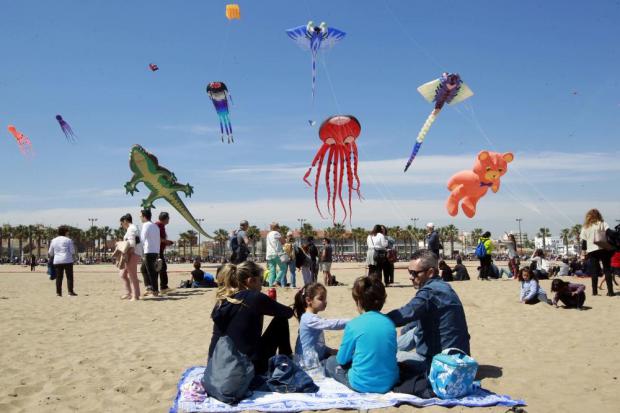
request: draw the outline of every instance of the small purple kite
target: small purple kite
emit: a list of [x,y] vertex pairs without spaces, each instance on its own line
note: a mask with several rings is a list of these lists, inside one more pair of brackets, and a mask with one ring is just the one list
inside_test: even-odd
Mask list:
[[69,124],[63,119],[61,115],[56,115],[56,119],[58,122],[62,130],[65,135],[68,142],[73,143],[77,143],[77,138]]

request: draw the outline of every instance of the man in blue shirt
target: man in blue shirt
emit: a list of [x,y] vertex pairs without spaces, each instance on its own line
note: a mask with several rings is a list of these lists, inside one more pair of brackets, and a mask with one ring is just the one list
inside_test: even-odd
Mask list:
[[427,230],[427,234],[426,238],[427,244],[427,248],[434,253],[439,260],[439,252],[441,248],[441,244],[438,232],[434,228],[434,224],[430,222],[426,226]]
[[412,256],[408,268],[413,285],[418,290],[414,298],[407,304],[399,309],[391,311],[387,315],[397,327],[409,324],[410,330],[404,335],[399,338],[399,350],[410,350],[413,346],[407,346],[406,339],[415,345],[415,353],[407,357],[399,353],[398,359],[402,361],[406,359],[420,371],[429,369],[433,356],[448,348],[457,348],[470,355],[470,338],[464,311],[461,301],[450,285],[438,277],[437,259],[432,251],[426,250],[418,250]]

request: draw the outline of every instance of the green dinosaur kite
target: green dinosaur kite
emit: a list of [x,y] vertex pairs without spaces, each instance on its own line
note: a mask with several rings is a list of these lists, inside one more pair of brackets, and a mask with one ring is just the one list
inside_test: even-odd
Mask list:
[[147,209],[154,208],[153,203],[156,199],[162,198],[168,201],[181,215],[188,223],[203,235],[212,238],[203,230],[177,194],[177,192],[182,191],[189,198],[193,192],[193,187],[188,184],[184,185],[177,182],[176,176],[169,170],[159,165],[157,157],[147,151],[138,144],[132,146],[130,154],[129,165],[131,170],[134,174],[130,181],[125,184],[126,193],[134,194],[134,192],[139,192],[136,187],[138,183],[142,182],[151,192],[147,198],[142,200],[141,207]]

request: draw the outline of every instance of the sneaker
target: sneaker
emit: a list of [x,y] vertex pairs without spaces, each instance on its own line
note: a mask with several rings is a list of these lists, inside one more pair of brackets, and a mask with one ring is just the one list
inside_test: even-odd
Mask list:
[[152,291],[150,290],[146,290],[143,295],[143,297],[151,296],[152,295]]
[[62,294],[57,294],[57,297],[62,297]]
[[71,296],[77,296],[77,294],[73,292],[69,292],[68,295]]
[[162,294],[166,294],[174,290],[170,289],[171,288],[164,288],[160,290],[161,295]]

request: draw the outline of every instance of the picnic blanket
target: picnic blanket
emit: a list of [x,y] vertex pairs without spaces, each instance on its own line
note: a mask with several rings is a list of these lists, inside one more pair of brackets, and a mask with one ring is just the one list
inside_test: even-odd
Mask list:
[[184,372],[178,384],[178,391],[169,413],[209,412],[237,412],[250,410],[266,412],[285,412],[311,410],[342,409],[368,409],[381,408],[404,404],[408,404],[420,407],[435,405],[450,407],[457,405],[471,407],[481,407],[497,405],[508,406],[523,405],[527,404],[522,400],[516,400],[504,395],[498,395],[483,389],[478,389],[475,394],[459,399],[424,399],[411,395],[391,392],[386,394],[366,393],[359,393],[355,392],[331,378],[326,378],[315,382],[321,389],[316,393],[293,393],[253,392],[252,396],[233,406],[221,402],[207,396],[200,382],[204,372],[205,366],[196,366],[188,369]]

